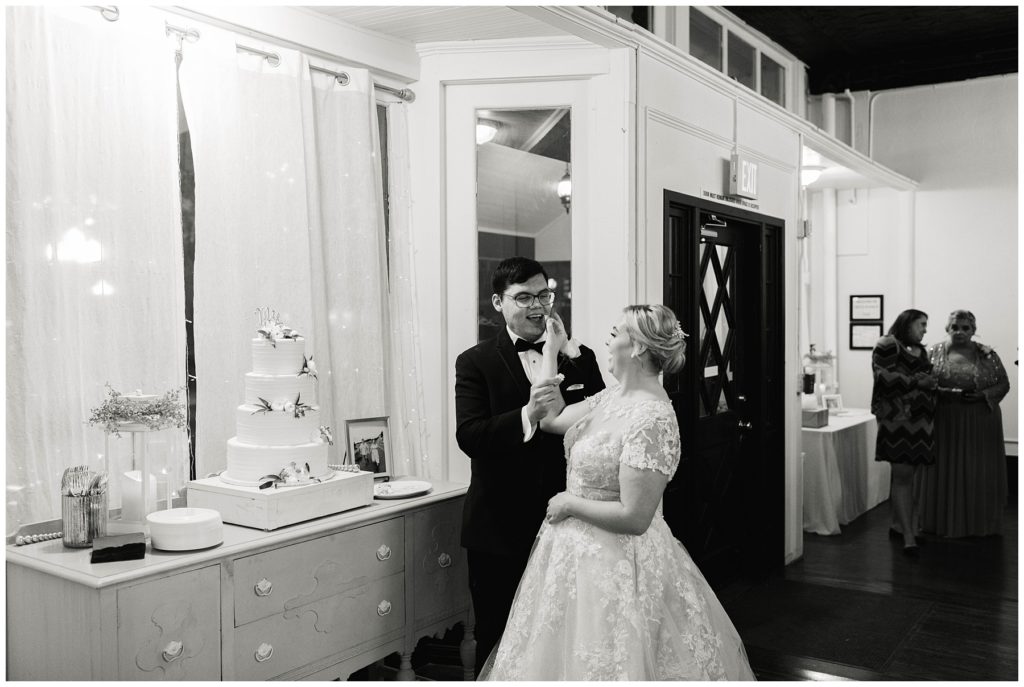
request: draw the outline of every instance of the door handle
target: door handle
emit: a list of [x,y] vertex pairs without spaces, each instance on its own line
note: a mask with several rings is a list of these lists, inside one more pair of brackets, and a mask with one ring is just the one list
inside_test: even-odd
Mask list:
[[738,428],[742,430],[748,430],[752,429],[752,423],[748,421],[749,422],[745,422],[741,420],[741,421],[738,422]]
[[745,395],[739,395],[735,398],[740,402],[746,402],[747,399]]

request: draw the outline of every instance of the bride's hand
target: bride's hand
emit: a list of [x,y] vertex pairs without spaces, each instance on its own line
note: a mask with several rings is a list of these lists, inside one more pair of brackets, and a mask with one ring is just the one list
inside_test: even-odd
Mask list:
[[562,351],[568,341],[568,337],[564,326],[560,318],[556,312],[552,312],[546,321],[546,325],[547,335],[545,344],[545,348],[550,345],[557,351]]
[[546,520],[552,524],[559,522],[570,517],[569,506],[573,497],[566,492],[560,492],[551,498],[548,503],[547,509]]

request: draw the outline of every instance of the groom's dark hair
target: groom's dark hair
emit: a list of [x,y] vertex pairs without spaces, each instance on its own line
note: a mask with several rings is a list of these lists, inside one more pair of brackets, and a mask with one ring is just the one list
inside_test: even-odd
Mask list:
[[499,295],[503,294],[510,284],[524,283],[537,274],[543,275],[544,279],[548,281],[548,275],[540,263],[530,258],[515,256],[501,261],[495,269],[492,276],[492,283],[493,293]]

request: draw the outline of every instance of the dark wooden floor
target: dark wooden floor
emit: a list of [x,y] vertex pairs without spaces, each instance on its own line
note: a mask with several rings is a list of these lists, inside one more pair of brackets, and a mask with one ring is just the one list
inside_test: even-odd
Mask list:
[[[1016,502],[1005,512],[1005,533],[999,537],[944,540],[928,536],[916,560],[902,555],[900,543],[888,539],[889,505],[885,503],[844,527],[841,535],[829,537],[805,534],[803,558],[783,569],[784,580],[815,586],[823,585],[930,602],[929,610],[905,633],[879,671],[800,655],[797,651],[785,654],[748,647],[749,658],[759,680],[1016,680],[1018,675],[1018,596],[1017,567],[1018,531]],[[459,681],[458,646],[459,628],[443,641],[424,640],[412,660],[422,680]],[[352,679],[393,680],[398,656],[356,675]],[[719,597],[730,611],[754,585],[736,582],[719,590]]]
[[[890,516],[888,503],[884,503],[843,528],[842,534],[835,536],[804,535],[804,557],[784,569],[784,579],[800,583],[831,586],[930,602],[930,609],[905,633],[880,671],[793,655],[786,655],[750,648],[750,661],[760,680],[1016,680],[1018,676],[1018,589],[1017,566],[1018,532],[1016,503],[1010,505],[1004,515],[1005,531],[1002,536],[948,540],[927,536],[916,560],[902,555],[901,544],[887,538]],[[731,598],[742,598],[743,585],[732,585],[719,593],[727,607]]]

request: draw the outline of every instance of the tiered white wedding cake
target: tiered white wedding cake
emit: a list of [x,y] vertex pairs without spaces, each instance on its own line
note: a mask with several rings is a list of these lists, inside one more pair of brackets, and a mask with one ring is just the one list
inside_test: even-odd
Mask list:
[[[328,448],[329,430],[321,426],[319,408],[316,404],[316,372],[312,357],[305,356],[305,339],[295,330],[282,324],[278,312],[262,308],[256,312],[259,325],[257,336],[251,341],[253,369],[244,378],[245,392],[244,403],[236,409],[236,436],[227,440],[227,466],[220,479],[230,484],[246,486],[305,483],[315,479],[325,479],[333,474],[328,468]],[[277,476],[280,480],[267,480],[267,476]]]

